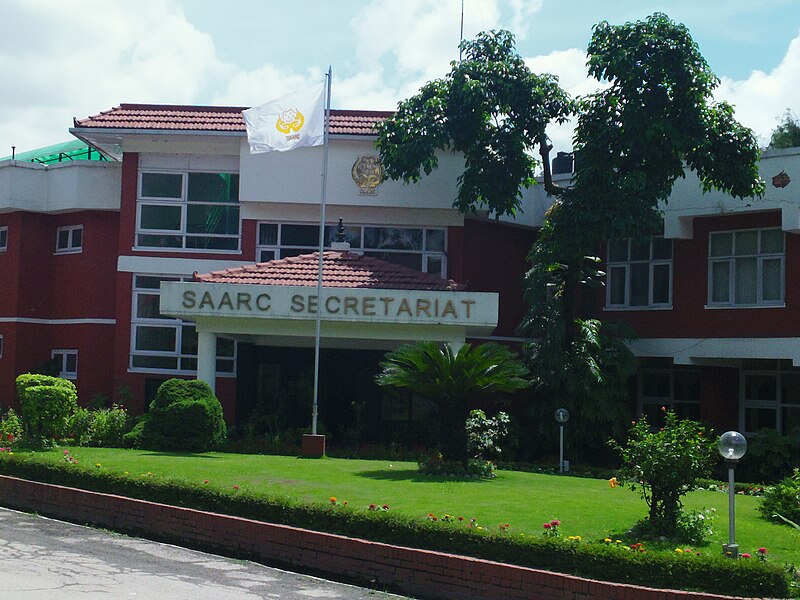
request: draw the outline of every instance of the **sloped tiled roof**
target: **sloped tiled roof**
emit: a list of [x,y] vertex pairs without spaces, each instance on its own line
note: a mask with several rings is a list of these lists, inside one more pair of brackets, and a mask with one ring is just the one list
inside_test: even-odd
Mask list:
[[[329,251],[323,253],[323,287],[454,291],[465,290],[465,285],[450,281],[400,265],[346,251]],[[318,252],[204,274],[194,274],[194,282],[296,286],[316,286],[318,278]]]
[[[161,105],[139,104],[122,104],[112,109],[84,119],[75,119],[74,128],[127,129],[159,130],[170,131],[191,131],[246,132],[242,111],[248,107]],[[375,135],[374,125],[392,115],[390,111],[331,110],[331,134],[363,135],[368,136]]]

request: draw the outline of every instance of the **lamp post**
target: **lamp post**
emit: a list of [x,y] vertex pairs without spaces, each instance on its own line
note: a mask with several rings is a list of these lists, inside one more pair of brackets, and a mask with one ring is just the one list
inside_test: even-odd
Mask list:
[[734,470],[740,459],[745,455],[747,448],[747,442],[744,435],[736,431],[729,431],[721,435],[717,443],[718,450],[728,467],[729,501],[729,540],[728,544],[723,544],[723,555],[736,559],[739,555],[739,551],[738,544],[735,543],[735,510],[734,501],[735,497],[734,482]]
[[558,408],[555,412],[555,419],[560,425],[560,460],[559,464],[561,473],[565,472],[564,447],[564,424],[569,420],[569,411],[565,408]]

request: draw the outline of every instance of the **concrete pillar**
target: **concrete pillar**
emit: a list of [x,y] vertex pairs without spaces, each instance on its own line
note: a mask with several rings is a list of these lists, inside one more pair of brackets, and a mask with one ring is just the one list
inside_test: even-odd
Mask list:
[[198,331],[198,349],[197,372],[197,379],[206,382],[214,393],[216,393],[215,389],[216,373],[216,345],[217,337],[215,333]]

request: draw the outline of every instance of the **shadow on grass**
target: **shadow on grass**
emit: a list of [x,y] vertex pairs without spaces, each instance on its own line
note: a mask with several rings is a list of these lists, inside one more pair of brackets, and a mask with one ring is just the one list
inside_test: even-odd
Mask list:
[[168,451],[147,451],[142,454],[148,456],[180,457],[207,459],[219,459],[219,456],[210,456],[203,453],[184,452]]
[[488,482],[490,480],[463,476],[440,476],[422,475],[418,473],[416,469],[380,469],[382,470],[365,471],[356,473],[357,476],[375,480],[392,481],[408,481],[426,483],[459,482],[482,483]]

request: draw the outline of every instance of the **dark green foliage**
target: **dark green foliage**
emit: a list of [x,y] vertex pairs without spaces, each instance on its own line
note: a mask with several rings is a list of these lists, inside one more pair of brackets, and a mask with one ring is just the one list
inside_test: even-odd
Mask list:
[[170,379],[161,385],[150,407],[149,416],[141,422],[141,435],[137,431],[140,447],[156,450],[187,451],[199,452],[221,448],[225,441],[227,432],[221,405],[207,384],[196,380]]
[[536,163],[530,150],[545,136],[545,128],[549,122],[564,122],[571,110],[571,102],[553,75],[534,75],[515,51],[513,35],[506,30],[479,33],[475,40],[462,41],[463,60],[451,63],[451,70],[445,77],[428,83],[414,96],[399,103],[396,114],[378,127],[378,147],[388,178],[417,182],[423,174],[428,175],[438,166],[437,152],[448,150],[464,154],[464,170],[458,181],[458,196],[453,205],[465,214],[482,207],[498,215],[513,215],[520,208],[521,188],[533,185]]
[[682,507],[681,498],[687,493],[698,488],[700,479],[710,474],[716,452],[713,432],[697,422],[687,419],[679,420],[674,412],[668,411],[665,417],[665,426],[654,432],[644,416],[631,426],[626,444],[621,446],[612,440],[608,443],[621,454],[623,464],[619,471],[620,482],[638,490],[650,509],[647,520],[649,529],[656,535],[674,536],[678,531]]
[[604,281],[595,257],[608,239],[643,238],[663,230],[659,205],[667,200],[677,178],[684,176],[684,167],[697,172],[703,190],[717,189],[737,197],[761,196],[764,186],[757,169],[760,150],[752,132],[735,121],[731,105],[713,101],[713,92],[719,83],[685,27],[658,13],[644,20],[616,26],[603,22],[595,26],[588,50],[588,73],[607,84],[602,90],[580,99],[574,140],[578,166],[569,189],[555,189],[556,200],[529,256],[532,266],[526,277],[526,295],[530,308],[521,330],[528,336],[542,340],[529,347],[530,365],[542,394],[570,407],[596,406],[600,422],[594,419],[581,425],[586,432],[604,430],[608,435],[619,419],[627,392],[624,383],[633,361],[621,342],[634,337],[633,332],[613,332],[608,324],[578,319],[581,298],[592,295]]
[[32,444],[45,443],[51,440],[65,436],[68,431],[69,417],[77,408],[77,391],[73,383],[67,380],[46,375],[30,374],[24,374],[17,377],[16,386],[21,409],[26,438]]
[[792,474],[788,476],[776,485],[768,487],[763,498],[758,507],[759,512],[766,518],[781,523],[785,523],[787,519],[800,526],[800,468],[795,468]]
[[748,449],[746,454],[737,466],[736,475],[737,480],[751,482],[774,483],[791,474],[793,468],[800,464],[800,431],[785,436],[772,428],[763,428],[748,440]]
[[531,385],[526,378],[528,371],[507,347],[491,343],[472,346],[465,344],[455,354],[448,345],[431,342],[420,342],[403,346],[386,354],[385,361],[381,363],[382,372],[376,376],[377,384],[406,388],[434,403],[438,412],[434,417],[438,422],[440,450],[445,460],[467,461],[468,456],[465,424],[470,410],[479,395],[499,392],[503,393],[516,391]]
[[776,129],[772,133],[768,149],[778,149],[800,147],[800,121],[794,113],[789,109],[787,109]]
[[303,504],[283,498],[217,489],[184,481],[122,475],[65,463],[54,463],[32,456],[0,457],[0,473],[35,480],[243,517],[387,543],[470,556],[597,579],[662,588],[700,590],[711,593],[758,597],[786,597],[789,589],[786,573],[777,564],[758,561],[732,561],[714,553],[684,556],[671,552],[629,552],[622,548],[600,544],[573,543],[564,539],[489,533],[447,522],[417,519],[390,512],[366,511],[328,504]]

